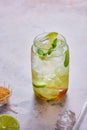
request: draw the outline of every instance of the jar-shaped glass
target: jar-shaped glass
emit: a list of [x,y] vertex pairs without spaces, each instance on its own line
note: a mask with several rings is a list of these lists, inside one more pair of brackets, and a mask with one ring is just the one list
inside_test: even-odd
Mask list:
[[41,98],[46,100],[50,100],[59,99],[66,94],[66,93],[68,89],[69,70],[69,48],[64,37],[56,32],[49,32],[51,33],[46,33],[38,35],[34,40],[34,42],[31,49],[31,62],[32,80],[33,88],[36,95]]

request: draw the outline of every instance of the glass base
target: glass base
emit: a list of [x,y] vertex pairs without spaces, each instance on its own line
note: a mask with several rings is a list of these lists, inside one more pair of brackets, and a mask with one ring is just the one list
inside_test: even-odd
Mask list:
[[52,97],[48,98],[50,97],[46,97],[38,93],[34,90],[35,95],[39,98],[43,100],[50,101],[55,100],[59,100],[65,96],[67,92],[68,89],[63,90],[61,93],[59,93],[55,96],[51,98]]

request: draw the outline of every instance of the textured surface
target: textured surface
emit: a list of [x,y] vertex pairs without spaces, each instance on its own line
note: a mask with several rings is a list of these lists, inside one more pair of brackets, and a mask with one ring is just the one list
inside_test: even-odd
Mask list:
[[[5,1],[0,0],[0,84],[6,83],[6,85],[10,85],[13,90],[13,95],[11,98],[10,105],[2,107],[0,110],[1,113],[10,113],[14,115],[19,119],[21,126],[21,130],[55,130],[55,126],[59,112],[61,112],[66,109],[69,109],[75,112],[77,117],[78,117],[84,102],[87,98],[87,82],[86,84],[87,76],[87,57],[86,59],[87,51],[87,4],[86,0],[41,0],[43,1],[37,0],[14,0],[16,1],[11,0]],[[57,31],[65,36],[69,45],[70,49],[70,58],[71,56],[70,65],[70,71],[69,90],[66,97],[60,102],[45,102],[35,98],[33,92],[31,82],[31,69],[30,64],[31,66],[30,56],[31,46],[33,42],[34,37],[40,33],[48,31]],[[86,122],[84,122],[81,129],[85,130],[87,129]]]

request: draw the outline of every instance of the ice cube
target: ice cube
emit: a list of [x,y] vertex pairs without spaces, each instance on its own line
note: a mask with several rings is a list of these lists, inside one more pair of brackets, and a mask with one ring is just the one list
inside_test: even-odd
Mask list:
[[56,123],[56,127],[55,130],[72,130],[73,126],[76,121],[75,113],[69,110],[67,111],[63,112],[65,113],[59,114],[58,119]]

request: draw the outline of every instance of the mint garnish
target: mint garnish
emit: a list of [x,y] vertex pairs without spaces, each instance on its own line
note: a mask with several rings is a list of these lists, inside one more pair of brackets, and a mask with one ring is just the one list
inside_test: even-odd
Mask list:
[[54,47],[55,49],[57,45],[57,38],[55,39],[54,40],[52,44],[52,46],[53,47],[49,48],[48,53],[49,56],[53,51]]
[[69,50],[66,50],[65,53],[65,57],[64,66],[67,67],[69,63]]
[[38,48],[37,52],[39,55],[43,55],[44,53],[42,49],[40,48]]
[[43,60],[44,60],[44,59],[47,54],[48,53],[44,53],[44,50],[40,48],[37,49],[37,53],[38,53],[40,58]]
[[43,59],[46,57],[44,56],[50,55],[53,51],[55,47],[56,49],[57,43],[57,38],[55,39],[54,40],[51,47],[49,48],[47,52],[44,52],[44,50],[40,48],[37,49],[37,53],[38,53],[40,58]]
[[57,44],[57,38],[53,41],[52,46],[52,48],[56,48]]
[[51,54],[53,50],[51,49],[53,48],[50,48],[47,53],[49,56]]

